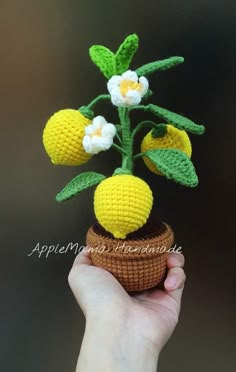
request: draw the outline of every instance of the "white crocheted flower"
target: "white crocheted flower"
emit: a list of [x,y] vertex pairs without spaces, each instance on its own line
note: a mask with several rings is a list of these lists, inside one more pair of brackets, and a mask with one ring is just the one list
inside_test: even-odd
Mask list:
[[147,92],[149,85],[148,80],[143,76],[139,78],[136,72],[129,70],[121,75],[115,75],[108,81],[107,86],[109,92],[111,96],[111,100],[114,105],[119,107],[128,107],[139,104],[142,98]]
[[102,151],[108,150],[112,146],[114,137],[116,133],[116,129],[114,125],[107,122],[103,116],[98,116],[93,119],[93,123],[85,127],[85,135],[83,139],[83,146],[86,152],[90,154],[96,154]]

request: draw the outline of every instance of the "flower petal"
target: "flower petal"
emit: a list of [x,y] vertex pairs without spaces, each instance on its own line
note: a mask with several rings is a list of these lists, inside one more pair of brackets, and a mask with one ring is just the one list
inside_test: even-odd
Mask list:
[[121,106],[125,103],[125,99],[122,95],[119,88],[115,88],[117,89],[113,89],[113,91],[111,93],[111,100],[114,105],[119,107],[119,106],[123,107]]
[[100,151],[104,151],[110,148],[113,142],[114,141],[110,138],[102,137],[93,137],[92,140],[92,149],[94,154],[100,152]]
[[147,79],[146,78],[142,76],[142,77],[139,78],[139,81],[141,85],[141,89],[139,91],[142,98],[147,92],[149,87],[149,83]]
[[103,137],[107,137],[113,139],[113,137],[114,137],[116,133],[116,129],[114,125],[110,123],[105,124],[102,130],[102,135]]
[[91,154],[92,153],[91,150],[91,137],[87,135],[85,136],[84,137],[82,142],[85,152],[86,150],[86,152]]
[[121,81],[122,81],[122,77],[118,75],[115,75],[108,81],[107,86],[109,93],[111,93],[113,89],[120,85]]
[[127,107],[135,105],[138,105],[139,104],[141,100],[141,96],[139,92],[135,90],[129,90],[126,95],[125,100],[126,104],[127,104],[129,105],[125,107]]
[[136,82],[138,81],[138,76],[136,72],[134,71],[129,70],[125,72],[122,75],[122,80],[130,80]]
[[93,130],[94,132],[93,125],[89,125],[85,127],[85,134],[88,135],[92,134]]
[[93,125],[93,130],[95,131],[99,129],[102,129],[105,124],[106,126],[107,122],[103,116],[98,116],[93,119],[92,127]]

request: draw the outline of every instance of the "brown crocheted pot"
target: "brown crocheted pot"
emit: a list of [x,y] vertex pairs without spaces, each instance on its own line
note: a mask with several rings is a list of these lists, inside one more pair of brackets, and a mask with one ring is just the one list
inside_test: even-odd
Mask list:
[[116,239],[100,225],[96,223],[88,229],[86,240],[87,247],[90,251],[93,264],[103,268],[112,273],[127,291],[142,291],[156,286],[162,282],[166,274],[166,260],[168,255],[168,251],[171,247],[174,241],[174,236],[172,230],[167,224],[155,219],[150,218],[144,226],[135,232],[129,234],[125,240],[120,239]]

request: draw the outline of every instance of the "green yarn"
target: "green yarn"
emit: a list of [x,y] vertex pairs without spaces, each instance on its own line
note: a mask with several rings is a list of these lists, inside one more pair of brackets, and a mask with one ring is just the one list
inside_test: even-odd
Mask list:
[[111,101],[111,98],[109,94],[100,94],[100,95],[93,99],[87,106],[82,106],[85,107],[88,109],[91,109],[92,108],[98,103],[102,101],[108,100]]
[[115,55],[110,49],[109,49],[104,46],[100,45],[93,45],[89,50],[89,54],[91,59],[94,63],[100,70],[107,79],[109,79],[114,75],[121,74],[127,70],[139,45],[139,37],[135,34],[130,34],[119,47]]
[[115,56],[116,66],[116,74],[120,75],[121,74],[127,70],[128,70],[130,64],[136,51],[137,51],[139,44],[139,39],[137,35],[133,34],[128,36],[120,46],[117,51]]
[[78,110],[82,115],[88,119],[92,120],[94,117],[94,113],[91,109],[90,110],[88,106],[81,106]]
[[138,76],[146,76],[154,72],[159,71],[164,71],[168,69],[172,68],[184,62],[184,58],[182,57],[177,56],[175,57],[171,57],[167,59],[163,60],[161,60],[149,63],[142,66],[137,69],[136,70],[137,75],[138,73]]
[[115,55],[114,54],[111,50],[103,46],[99,45],[93,45],[89,50],[89,54],[91,59],[94,63],[101,71],[106,78],[109,79],[116,73]]
[[183,116],[170,111],[166,109],[153,104],[148,104],[150,105],[144,105],[134,106],[129,109],[129,111],[138,110],[143,110],[151,113],[157,116],[163,120],[181,130],[184,130],[191,133],[200,135],[204,133],[205,129],[204,125],[200,125],[195,123],[189,119]]
[[126,156],[126,153],[124,149],[115,143],[113,143],[112,146],[114,148],[121,153],[125,154]]
[[121,137],[122,143],[122,147],[124,151],[122,155],[122,168],[132,172],[133,168],[133,140],[131,130],[131,126],[128,109],[123,107],[118,107],[119,116],[122,129],[122,139]]
[[146,127],[150,127],[154,129],[154,128],[158,128],[160,124],[158,124],[150,120],[144,120],[137,124],[137,125],[132,132],[132,139],[134,139],[135,135],[142,129]]
[[123,132],[122,131],[122,128],[120,124],[116,124],[115,127],[116,127],[116,131],[119,133]]
[[155,138],[159,138],[164,137],[164,136],[167,132],[167,125],[165,124],[159,124],[159,125],[155,127],[152,131],[152,137]]
[[113,176],[118,175],[132,174],[132,172],[127,169],[126,169],[119,167],[120,168],[116,168],[113,174]]
[[60,202],[67,200],[73,197],[89,187],[94,186],[98,184],[107,177],[103,175],[95,172],[90,171],[92,172],[85,172],[80,174],[73,179],[65,186],[61,192],[56,195],[56,199],[59,203]]
[[196,187],[198,183],[198,178],[195,171],[193,164],[186,154],[180,150],[174,149],[157,149],[153,150],[149,150],[144,153],[143,156],[148,157],[163,174],[169,179],[171,179],[185,186],[192,187]]
[[151,98],[152,94],[153,96],[153,91],[150,89],[148,89],[147,93],[145,95],[142,99],[144,101],[149,100],[147,99]]

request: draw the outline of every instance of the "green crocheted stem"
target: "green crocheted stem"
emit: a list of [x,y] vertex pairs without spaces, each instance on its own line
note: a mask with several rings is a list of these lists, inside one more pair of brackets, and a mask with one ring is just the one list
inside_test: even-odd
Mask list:
[[93,172],[85,172],[80,174],[73,179],[65,186],[61,192],[57,194],[56,199],[59,203],[60,202],[70,199],[72,197],[73,197],[89,187],[94,186],[98,184],[107,177],[99,173]]
[[133,156],[132,158],[133,152],[133,143],[131,134],[130,121],[128,109],[123,107],[119,107],[118,110],[122,132],[121,131],[122,139],[122,147],[125,153],[123,154],[122,155],[122,169],[130,171],[132,174],[133,166]]
[[117,131],[115,135],[119,142],[122,147],[122,140],[118,132]]
[[172,68],[184,62],[184,59],[185,58],[176,56],[177,57],[171,57],[167,59],[153,62],[146,64],[140,67],[136,70],[136,72],[138,75],[139,76],[147,76],[154,72],[159,71],[164,71],[168,69]]
[[154,150],[149,150],[142,154],[153,162],[160,172],[165,175],[168,179],[172,179],[176,182],[189,187],[196,187],[198,183],[198,178],[195,171],[193,164],[186,154],[180,150],[174,149],[158,149]]
[[119,152],[125,155],[126,155],[126,154],[125,150],[121,147],[114,143],[112,145],[113,149],[114,148]]
[[184,130],[191,133],[200,135],[204,133],[205,129],[206,128],[202,125],[197,124],[185,117],[158,106],[156,105],[150,104],[148,105],[142,105],[134,106],[129,109],[129,111],[137,110],[141,110],[152,113],[161,119],[181,130]]
[[137,153],[137,154],[133,156],[133,160],[135,160],[144,156],[145,156],[145,153],[141,152],[142,153]]
[[163,124],[159,124],[154,122],[150,120],[147,120],[143,121],[137,124],[137,125],[132,132],[132,137],[131,135],[132,140],[133,140],[136,134],[141,130],[146,127],[150,127],[155,129],[156,128],[158,129],[160,125],[164,125]]
[[90,110],[98,103],[102,101],[108,100],[109,102],[111,99],[111,98],[110,94],[102,94],[100,95],[95,98],[86,106],[83,107],[87,107],[88,110]]
[[116,168],[113,174],[113,176],[118,175],[132,174],[133,173],[129,170],[124,168],[119,168],[121,167],[117,168]]

